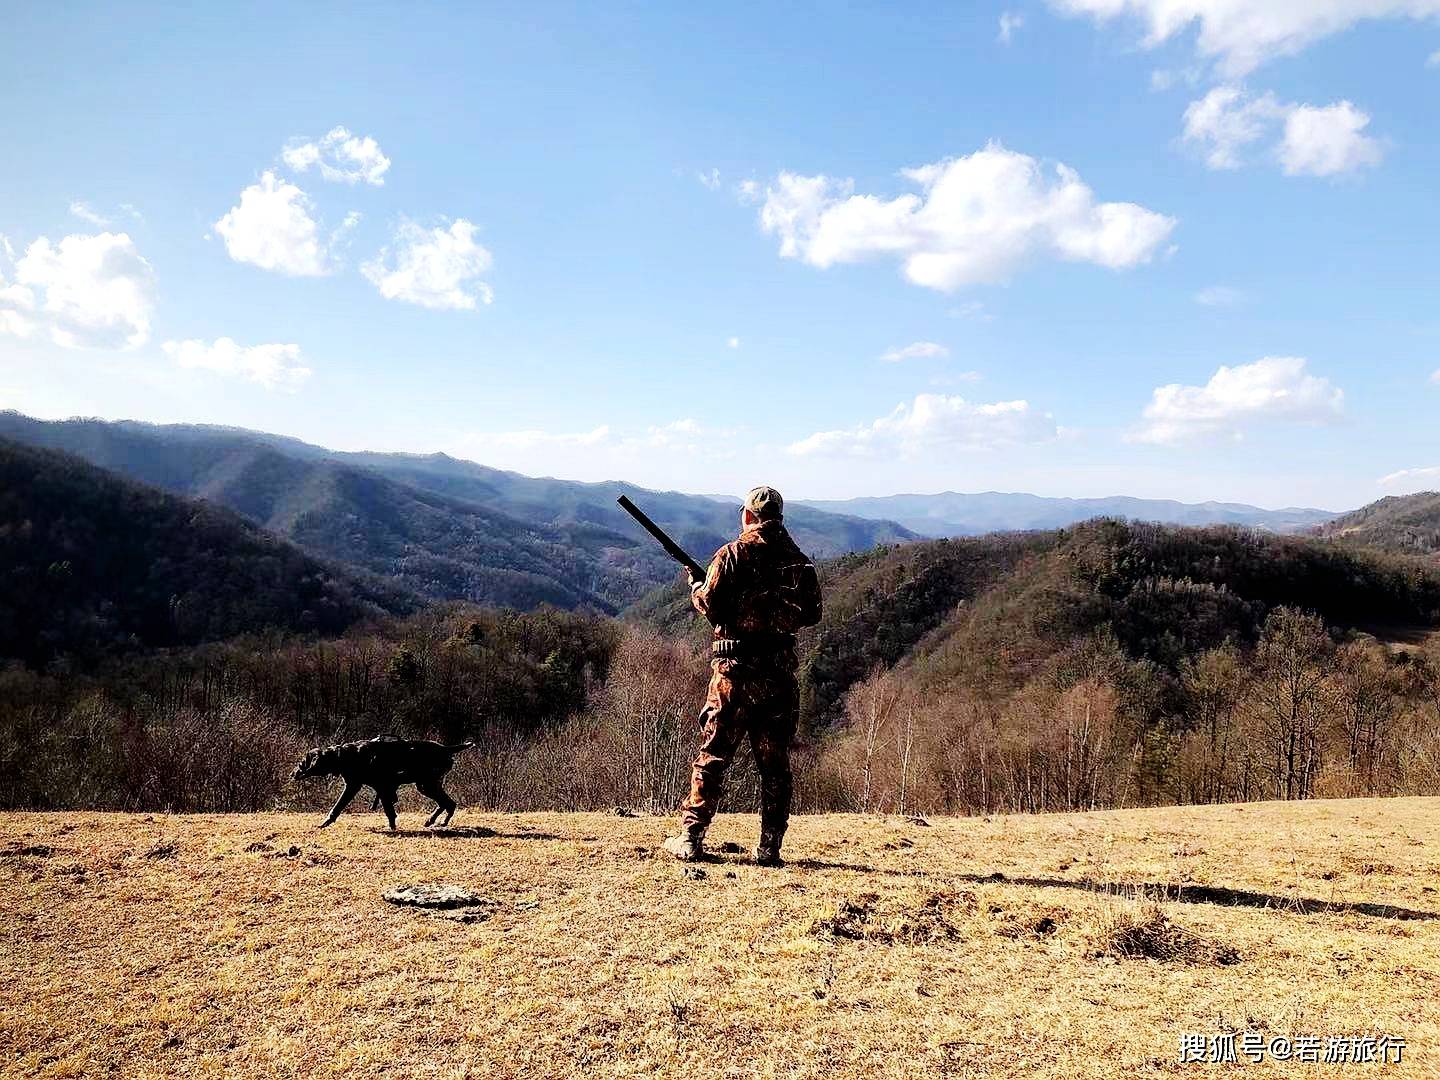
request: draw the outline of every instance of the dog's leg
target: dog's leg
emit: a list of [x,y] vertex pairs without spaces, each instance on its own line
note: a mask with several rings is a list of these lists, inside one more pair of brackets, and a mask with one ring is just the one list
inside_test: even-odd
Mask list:
[[338,817],[359,792],[363,785],[347,779],[345,788],[326,819],[318,828],[324,828],[334,824]]
[[382,805],[392,832],[396,829],[396,813],[395,808],[396,790],[385,788],[387,789],[377,789],[377,796]]
[[437,781],[427,781],[422,784],[417,782],[417,792],[436,803],[434,810],[425,823],[425,827],[430,827],[435,824],[445,809],[449,799]]
[[432,797],[439,803],[435,817],[439,816],[441,810],[445,811],[442,826],[448,826],[457,806],[455,802],[444,789],[438,781],[434,784]]

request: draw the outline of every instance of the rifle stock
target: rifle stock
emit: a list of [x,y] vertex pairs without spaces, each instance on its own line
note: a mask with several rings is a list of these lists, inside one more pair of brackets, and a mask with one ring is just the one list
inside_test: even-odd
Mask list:
[[668,554],[688,570],[692,580],[703,580],[706,574],[706,569],[687,553],[626,496],[622,494],[617,499],[618,504],[657,540]]

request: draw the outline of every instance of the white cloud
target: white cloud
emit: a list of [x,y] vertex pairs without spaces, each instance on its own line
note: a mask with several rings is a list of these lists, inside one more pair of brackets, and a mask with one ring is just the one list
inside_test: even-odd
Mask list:
[[739,338],[736,336],[732,336],[728,338],[726,343],[728,348],[733,349],[738,349],[741,343]]
[[966,301],[948,309],[946,313],[947,317],[980,322],[990,322],[994,320],[994,316],[988,313],[982,301]]
[[69,204],[69,211],[71,215],[99,228],[108,228],[111,224],[110,220],[92,209],[86,202],[75,200]]
[[1422,19],[1440,16],[1440,0],[1050,0],[1052,7],[1067,14],[1088,15],[1101,22],[1122,17],[1135,17],[1146,25],[1145,47],[1152,48],[1187,32],[1198,23],[1194,47],[1200,56],[1215,63],[1224,77],[1240,77],[1276,57],[1296,54],[1320,39],[1345,30],[1363,19],[1405,18]]
[[3,276],[0,276],[0,334],[27,339],[35,331],[35,321],[33,315],[35,304],[35,298],[33,290],[19,284],[7,285]]
[[271,171],[266,171],[259,182],[244,189],[238,204],[215,223],[214,229],[221,236],[232,259],[292,276],[319,276],[330,270],[329,252],[320,239],[318,226],[311,214],[311,204],[307,195],[295,185],[280,179]]
[[587,432],[567,433],[552,433],[536,429],[520,430],[504,432],[484,432],[468,433],[461,438],[460,444],[467,452],[520,451],[560,448],[587,448],[599,446],[611,442],[611,429],[605,424]]
[[1190,103],[1184,114],[1183,141],[1203,148],[1207,165],[1213,169],[1235,169],[1242,164],[1241,151],[1264,137],[1285,115],[1285,108],[1269,93],[1254,99],[1241,86],[1223,85],[1214,88],[1202,98]]
[[1176,220],[1132,203],[1096,203],[1093,193],[1070,167],[1056,165],[1053,177],[1034,159],[993,144],[970,155],[902,171],[902,175],[922,189],[890,199],[855,194],[853,181],[783,172],[768,189],[759,219],[764,230],[780,237],[780,254],[820,268],[885,256],[901,260],[906,277],[915,284],[943,291],[1004,279],[1030,257],[1048,256],[1120,269],[1148,262],[1174,229]]
[[928,383],[934,386],[943,386],[975,383],[983,380],[983,373],[976,369],[958,372],[932,376]]
[[1363,133],[1371,118],[1346,100],[1323,106],[1281,102],[1270,92],[1256,98],[1239,85],[1224,85],[1213,88],[1202,98],[1190,103],[1184,114],[1183,141],[1200,148],[1210,169],[1236,169],[1246,162],[1244,150],[1259,142],[1274,138],[1279,128],[1280,140],[1273,145],[1273,152],[1287,175],[1328,176],[1379,163],[1384,151],[1379,141]]
[[258,383],[267,389],[294,391],[311,376],[311,370],[303,365],[299,346],[294,344],[266,344],[242,347],[229,337],[222,337],[210,344],[200,340],[170,341],[163,343],[162,350],[184,368],[205,370]]
[[362,219],[362,215],[357,211],[350,211],[336,228],[331,232],[327,245],[328,255],[332,261],[336,260],[342,252],[348,251],[350,238],[353,231]]
[[301,173],[318,165],[321,175],[327,180],[353,184],[361,182],[377,186],[384,185],[384,176],[391,164],[390,159],[384,155],[373,136],[358,137],[342,126],[337,126],[317,142],[303,139],[292,139],[281,152],[282,159],[289,168]]
[[979,404],[972,403],[959,396],[925,393],[917,395],[912,402],[899,404],[889,415],[851,429],[817,432],[788,446],[788,453],[798,456],[914,456],[950,448],[981,449],[1012,444],[1044,442],[1056,439],[1058,430],[1052,415],[1034,410],[1025,400]]
[[1434,486],[1440,486],[1440,466],[1425,467],[1402,469],[1383,476],[1376,482],[1380,485],[1389,487],[1400,486],[1414,491],[1428,489],[1433,490]]
[[718,168],[711,168],[710,170],[697,173],[697,178],[702,185],[711,191],[718,190],[721,186],[721,177]]
[[1194,295],[1194,301],[1198,304],[1209,307],[1232,307],[1241,304],[1245,299],[1245,295],[1241,290],[1225,285],[1215,285],[1200,289]]
[[759,202],[762,196],[761,189],[757,180],[747,179],[738,183],[735,188],[736,196],[740,202],[747,204],[754,204]]
[[1437,50],[1429,55],[1426,61],[1426,66],[1431,67],[1440,67],[1440,50]]
[[362,265],[361,270],[386,299],[401,300],[434,309],[474,310],[479,302],[490,304],[494,298],[491,287],[477,278],[492,265],[492,253],[474,241],[476,226],[464,219],[455,219],[449,227],[428,229],[409,221],[403,221],[395,231],[393,248],[385,247],[376,258]]
[[1203,70],[1198,65],[1190,65],[1177,69],[1156,69],[1151,72],[1149,82],[1152,91],[1165,91],[1180,85],[1195,87],[1201,82],[1204,74]]
[[668,484],[682,484],[685,476],[694,477],[694,460],[703,459],[710,464],[735,458],[734,443],[748,444],[749,440],[737,439],[737,431],[707,427],[691,417],[624,431],[604,425],[587,430],[560,432],[536,429],[468,433],[450,441],[451,452],[497,467],[514,469],[529,475],[550,475],[596,479],[648,475],[652,478],[669,464],[675,466]]
[[105,233],[94,235],[68,235],[54,245],[44,236],[31,243],[15,266],[16,283],[8,286],[0,278],[0,331],[25,338],[43,325],[54,342],[66,348],[136,348],[148,341],[153,304],[154,272],[127,234]]
[[892,347],[882,354],[880,359],[891,362],[898,362],[909,359],[922,358],[944,358],[950,355],[950,349],[942,344],[926,341],[918,341],[903,347]]
[[1278,151],[1286,175],[1328,176],[1378,164],[1384,154],[1380,142],[1364,134],[1363,130],[1370,122],[1369,116],[1346,100],[1323,107],[1304,105],[1294,108],[1286,118],[1284,138]]
[[1220,437],[1241,438],[1246,428],[1280,422],[1323,423],[1335,421],[1342,413],[1344,393],[1326,378],[1307,374],[1305,358],[1268,356],[1248,365],[1221,366],[1204,386],[1173,384],[1157,387],[1144,410],[1144,424],[1133,437],[1134,441],[1170,444]]
[[1024,21],[1023,15],[1006,11],[999,16],[999,27],[997,39],[1000,43],[1007,45],[1011,43],[1015,31],[1023,27]]
[[661,425],[649,426],[643,435],[627,436],[619,439],[617,446],[624,451],[647,450],[663,450],[668,454],[698,454],[708,446],[712,447],[725,433],[705,428],[691,417]]
[[683,418],[629,433],[617,432],[606,424],[581,432],[552,432],[536,429],[496,432],[475,432],[464,435],[458,443],[465,451],[493,455],[516,451],[541,455],[549,451],[582,450],[590,452],[629,454],[659,450],[688,453],[711,452],[716,439],[734,433],[705,427],[693,418]]

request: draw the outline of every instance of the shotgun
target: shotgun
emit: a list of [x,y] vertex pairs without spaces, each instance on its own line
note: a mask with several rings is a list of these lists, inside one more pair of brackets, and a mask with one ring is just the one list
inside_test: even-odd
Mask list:
[[692,581],[703,581],[707,571],[658,526],[626,496],[622,494],[618,497],[617,503],[657,540],[668,554],[688,570]]

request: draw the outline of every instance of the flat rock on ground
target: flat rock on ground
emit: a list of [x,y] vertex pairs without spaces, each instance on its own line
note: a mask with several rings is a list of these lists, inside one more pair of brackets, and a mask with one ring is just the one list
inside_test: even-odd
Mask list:
[[393,904],[432,909],[451,909],[487,905],[491,900],[484,895],[453,885],[427,883],[399,886],[387,890],[382,894],[384,899]]

